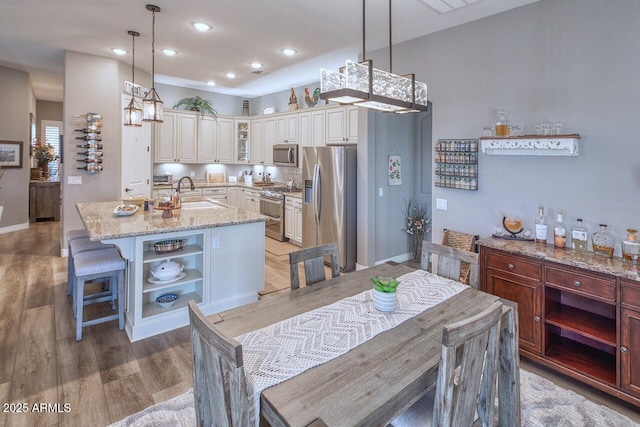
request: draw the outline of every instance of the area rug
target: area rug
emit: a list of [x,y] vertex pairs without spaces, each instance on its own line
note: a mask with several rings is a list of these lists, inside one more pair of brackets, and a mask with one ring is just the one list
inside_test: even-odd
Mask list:
[[[552,382],[537,375],[521,369],[521,399],[522,405],[521,418],[523,427],[599,427],[603,426],[620,427],[629,427],[640,426],[627,417],[604,406],[591,402],[575,392],[558,387]],[[195,413],[193,402],[193,391],[190,390],[172,399],[155,405],[111,425],[115,427],[136,426],[134,427],[171,426],[190,427],[196,425]]]

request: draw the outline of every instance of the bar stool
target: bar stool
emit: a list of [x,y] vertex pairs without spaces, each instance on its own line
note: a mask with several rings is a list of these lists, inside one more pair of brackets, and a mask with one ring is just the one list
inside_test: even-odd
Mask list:
[[[74,289],[75,287],[74,259],[77,254],[84,252],[112,248],[116,247],[112,244],[105,244],[101,242],[92,241],[87,237],[77,237],[69,242],[68,251],[68,269],[67,292],[68,295],[72,295],[72,303],[73,311],[75,314],[76,306],[76,302]],[[112,301],[115,300],[116,294],[111,291]]]
[[[74,258],[75,275],[74,280],[74,298],[77,303],[75,308],[76,326],[76,340],[80,341],[82,337],[82,327],[94,325],[117,319],[119,323],[119,330],[124,329],[124,273],[126,264],[116,247],[78,253]],[[109,278],[110,291],[117,294],[118,313],[91,320],[83,321],[83,311],[84,305],[111,300],[110,296],[88,300],[84,300],[84,291],[85,283],[97,278]]]

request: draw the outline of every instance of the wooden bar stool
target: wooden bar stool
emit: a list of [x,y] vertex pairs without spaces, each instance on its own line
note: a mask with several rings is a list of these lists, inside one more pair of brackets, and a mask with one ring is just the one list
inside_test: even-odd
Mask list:
[[[108,249],[95,250],[78,253],[74,258],[75,275],[74,280],[76,306],[75,310],[76,324],[76,340],[80,341],[82,337],[82,327],[93,325],[113,320],[119,320],[119,330],[124,329],[124,274],[126,263],[116,248],[106,248]],[[95,319],[84,321],[83,312],[84,305],[105,301],[113,301],[110,296],[88,300],[84,300],[84,292],[85,282],[99,278],[109,278],[109,285],[112,292],[117,294],[118,313]]]
[[[76,302],[74,289],[75,285],[74,258],[77,254],[88,251],[99,250],[110,248],[114,248],[115,246],[111,244],[106,244],[99,242],[92,241],[87,237],[77,237],[69,242],[68,251],[68,270],[67,293],[68,295],[72,295],[72,303],[73,311],[75,314],[76,306]],[[115,300],[116,294],[112,293],[112,299]]]

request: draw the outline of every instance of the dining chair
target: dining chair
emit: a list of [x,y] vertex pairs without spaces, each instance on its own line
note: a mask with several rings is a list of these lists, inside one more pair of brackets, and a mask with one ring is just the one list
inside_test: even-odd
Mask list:
[[422,245],[421,264],[421,268],[427,270],[429,261],[429,254],[433,254],[438,255],[438,259],[436,273],[439,276],[459,281],[463,262],[470,264],[470,271],[468,285],[478,290],[479,282],[479,254],[427,241],[423,241]]
[[291,290],[298,289],[300,285],[299,280],[298,263],[304,261],[305,281],[307,286],[326,280],[324,265],[325,256],[331,256],[331,261],[330,265],[332,278],[338,277],[340,274],[338,259],[338,247],[336,243],[327,244],[304,249],[289,253],[289,258],[291,282]]
[[[441,244],[445,246],[450,246],[459,249],[472,252],[476,252],[476,242],[479,238],[479,236],[448,229],[443,229],[443,235]],[[469,280],[471,272],[470,264],[462,261],[459,281],[465,284],[469,284]]]
[[485,426],[494,425],[495,402],[499,355],[500,328],[503,306],[501,302],[497,301],[488,308],[476,315],[455,323],[443,327],[441,357],[435,389],[426,394],[391,422],[392,427],[434,426],[451,427],[480,425]]
[[191,331],[193,368],[194,402],[198,426],[218,426],[222,427],[249,426],[253,424],[253,420],[251,416],[243,364],[243,356],[241,344],[225,334],[206,318],[193,300],[188,302]]

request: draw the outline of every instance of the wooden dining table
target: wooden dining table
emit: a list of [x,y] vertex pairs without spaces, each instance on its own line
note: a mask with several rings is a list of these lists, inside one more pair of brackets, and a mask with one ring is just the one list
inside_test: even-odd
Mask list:
[[[499,425],[520,426],[519,371],[517,332],[517,316],[512,315],[516,306],[493,295],[469,288],[424,311],[393,328],[378,335],[336,358],[306,371],[288,380],[263,390],[260,400],[260,411],[265,420],[273,426],[306,426],[315,422],[332,426],[362,426],[385,425],[430,389],[436,382],[440,358],[443,325],[465,319],[482,311],[498,300],[504,302],[499,379]],[[336,278],[284,294],[265,298],[255,303],[219,313],[221,320],[215,325],[231,336],[241,335],[371,289],[370,277],[378,275],[397,277],[416,270],[404,265],[386,263],[374,267],[342,275]]]

